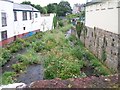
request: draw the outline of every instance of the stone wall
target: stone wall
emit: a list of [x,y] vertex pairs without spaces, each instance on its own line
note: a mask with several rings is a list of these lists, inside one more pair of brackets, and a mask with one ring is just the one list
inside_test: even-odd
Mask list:
[[82,30],[86,32],[82,32],[80,39],[81,39],[81,40],[90,51],[97,57],[101,60],[101,62],[105,63],[108,67],[116,71],[119,71],[117,70],[118,68],[118,58],[119,60],[118,56],[120,55],[120,52],[118,51],[120,38],[119,38],[118,34],[112,33],[113,32],[108,32],[108,31],[97,28],[94,28],[86,27],[86,29]]

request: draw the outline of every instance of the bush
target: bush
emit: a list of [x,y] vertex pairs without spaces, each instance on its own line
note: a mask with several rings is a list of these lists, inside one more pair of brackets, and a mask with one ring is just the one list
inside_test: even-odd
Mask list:
[[56,55],[51,53],[50,55],[49,53],[49,57],[48,55],[44,61],[45,72],[44,70],[45,78],[48,79],[52,79],[57,77],[60,78],[65,79],[79,77],[80,73],[80,68],[84,67],[83,66],[83,62],[76,59],[74,60],[73,60],[69,58],[67,61],[67,57],[68,57],[70,56],[66,56],[65,58],[65,54],[63,57],[59,57]]
[[12,56],[9,50],[8,50],[4,48],[3,48],[1,49],[0,50],[0,66],[2,66],[6,63],[7,63],[9,59],[10,61],[11,56]]
[[18,64],[13,64],[12,67],[15,71],[15,72],[19,72],[17,73],[21,72],[26,69],[26,65],[23,63],[16,63]]
[[9,50],[5,50],[5,48],[2,53],[2,59],[3,57],[6,61],[10,60],[11,56],[12,56]]
[[34,53],[36,52],[32,49],[29,49],[27,52],[22,55],[20,54],[17,55],[17,58],[19,62],[22,62],[27,65],[30,64],[40,64],[40,55],[39,57],[37,53]]
[[25,61],[27,65],[27,62],[28,58],[24,55],[18,54],[16,57],[19,62],[24,62],[25,64]]
[[64,25],[63,21],[61,20],[58,22],[60,27],[63,27]]
[[7,85],[7,84],[11,84],[15,82],[14,78],[16,75],[16,73],[14,72],[5,72],[5,74],[4,72],[2,76],[0,76],[0,78],[2,81],[1,85],[2,84]]
[[45,48],[45,44],[43,42],[39,41],[35,42],[34,41],[31,45],[32,48],[37,52],[39,52]]
[[58,17],[54,16],[53,21],[54,28],[56,28],[57,24],[57,18]]
[[9,49],[11,53],[15,53],[18,52],[18,51],[23,49],[23,45],[20,43],[13,43],[7,47],[8,49],[8,51]]
[[[1,56],[0,59],[0,67],[4,65],[6,62]],[[4,61],[4,62],[3,63],[3,61]]]

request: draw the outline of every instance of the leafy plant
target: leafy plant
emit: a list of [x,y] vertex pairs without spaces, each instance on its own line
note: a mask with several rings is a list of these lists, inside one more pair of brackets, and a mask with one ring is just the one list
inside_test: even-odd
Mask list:
[[12,56],[9,50],[8,50],[4,48],[2,48],[1,50],[0,48],[1,53],[0,51],[0,66],[2,66],[9,61],[7,60],[10,60],[11,56]]
[[63,21],[61,20],[58,22],[60,27],[63,27],[64,25]]
[[15,71],[15,72],[19,72],[18,73],[26,69],[26,65],[23,63],[16,63],[18,64],[13,64],[12,67]]
[[58,17],[54,16],[53,21],[54,28],[56,28],[57,24],[57,18]]
[[2,76],[0,76],[0,78],[2,81],[1,85],[2,84],[6,85],[9,84],[14,83],[15,82],[14,78],[16,75],[16,73],[14,72],[5,72],[5,74],[4,72]]
[[40,62],[40,55],[39,57],[37,53],[34,53],[36,52],[32,49],[29,49],[27,52],[22,55],[20,54],[17,55],[17,60],[18,58],[19,62],[22,62],[27,65],[30,64],[39,64]]

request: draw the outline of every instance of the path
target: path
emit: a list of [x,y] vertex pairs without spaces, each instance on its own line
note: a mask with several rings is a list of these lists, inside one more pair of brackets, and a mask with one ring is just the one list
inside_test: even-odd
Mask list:
[[29,84],[33,82],[34,81],[43,80],[44,75],[43,74],[43,66],[41,65],[32,65],[27,68],[26,73],[21,74],[18,78],[17,77],[18,82],[23,82],[21,83]]

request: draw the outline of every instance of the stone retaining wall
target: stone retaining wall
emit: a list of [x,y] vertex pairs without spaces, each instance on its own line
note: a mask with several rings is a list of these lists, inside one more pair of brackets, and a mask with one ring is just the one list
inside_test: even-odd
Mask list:
[[119,59],[118,57],[120,54],[119,50],[118,52],[119,45],[118,45],[120,41],[119,35],[111,32],[108,32],[108,31],[97,28],[94,28],[86,27],[86,29],[82,30],[86,32],[83,33],[83,31],[80,38],[81,40],[90,51],[104,63],[110,68],[116,71],[119,71],[117,70],[118,68],[118,59]]

